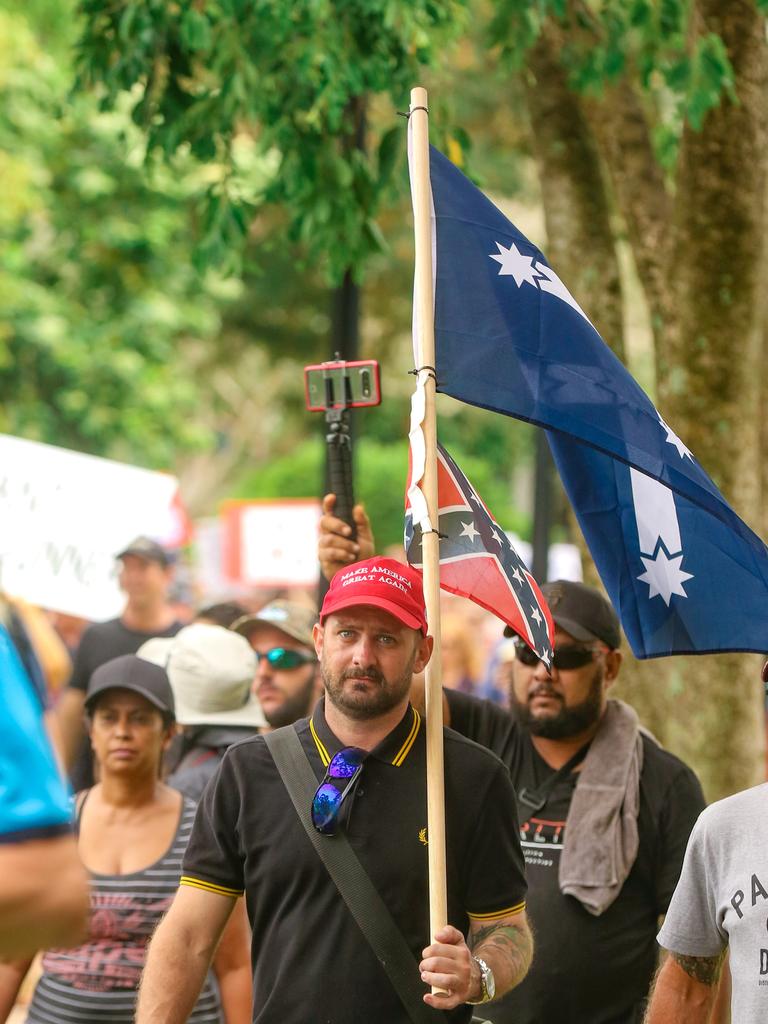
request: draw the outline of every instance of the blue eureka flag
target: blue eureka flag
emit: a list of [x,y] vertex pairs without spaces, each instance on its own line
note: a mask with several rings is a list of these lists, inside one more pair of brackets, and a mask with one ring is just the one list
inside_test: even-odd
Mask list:
[[435,331],[438,390],[459,400],[547,427],[555,461],[599,571],[636,657],[734,650],[768,651],[768,548],[733,511],[706,472],[604,341],[542,254],[445,156],[430,148],[435,264]]

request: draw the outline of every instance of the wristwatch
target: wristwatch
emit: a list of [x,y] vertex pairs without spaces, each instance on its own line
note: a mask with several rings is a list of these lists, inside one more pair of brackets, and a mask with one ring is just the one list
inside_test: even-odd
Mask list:
[[485,961],[479,957],[473,955],[473,958],[478,965],[480,970],[481,992],[481,998],[477,1000],[466,1000],[469,1005],[479,1005],[490,1001],[494,998],[496,986],[493,971]]

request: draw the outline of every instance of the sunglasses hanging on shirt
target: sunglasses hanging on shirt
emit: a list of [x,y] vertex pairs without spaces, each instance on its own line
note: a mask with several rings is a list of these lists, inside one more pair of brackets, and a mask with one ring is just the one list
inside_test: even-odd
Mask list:
[[335,834],[342,805],[349,794],[353,792],[358,784],[367,752],[358,747],[346,747],[336,753],[331,760],[327,768],[326,773],[312,800],[311,809],[312,822],[317,831],[325,835]]

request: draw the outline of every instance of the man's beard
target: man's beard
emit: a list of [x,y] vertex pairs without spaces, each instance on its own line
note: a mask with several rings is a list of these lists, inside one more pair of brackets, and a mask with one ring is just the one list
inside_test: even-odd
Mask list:
[[[581,703],[566,707],[560,696],[546,683],[539,684],[531,690],[525,703],[519,701],[510,687],[510,701],[512,714],[519,723],[532,734],[546,739],[565,739],[578,735],[593,726],[599,719],[602,713],[603,667],[597,664],[587,697]],[[533,715],[530,710],[529,701],[537,692],[548,694],[561,701],[560,711],[553,715]]]
[[[415,650],[404,672],[398,679],[388,683],[380,671],[372,666],[366,669],[352,668],[344,670],[336,675],[332,674],[323,656],[321,660],[321,670],[327,695],[332,704],[350,718],[361,721],[377,718],[396,707],[410,691],[413,667],[416,656]],[[344,687],[344,682],[351,678],[366,678],[377,684],[373,692],[369,689],[357,691]]]
[[314,664],[309,672],[306,684],[300,691],[286,699],[279,707],[272,709],[269,713],[264,709],[264,714],[271,728],[275,729],[291,724],[311,714],[315,689],[315,668]]

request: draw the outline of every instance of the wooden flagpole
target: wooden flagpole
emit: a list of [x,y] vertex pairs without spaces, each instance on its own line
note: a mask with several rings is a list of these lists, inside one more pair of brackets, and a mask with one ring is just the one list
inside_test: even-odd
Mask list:
[[417,86],[411,92],[410,113],[412,149],[412,182],[415,236],[415,284],[417,369],[421,370],[419,377],[424,380],[426,409],[423,429],[426,452],[424,476],[420,486],[425,498],[433,532],[423,533],[422,545],[424,593],[430,633],[434,639],[434,650],[426,670],[426,705],[428,852],[430,888],[430,923],[431,937],[447,923],[443,725],[443,702],[441,672],[439,562],[438,511],[435,393],[435,371],[420,368],[435,367],[434,317],[429,139],[427,91]]

